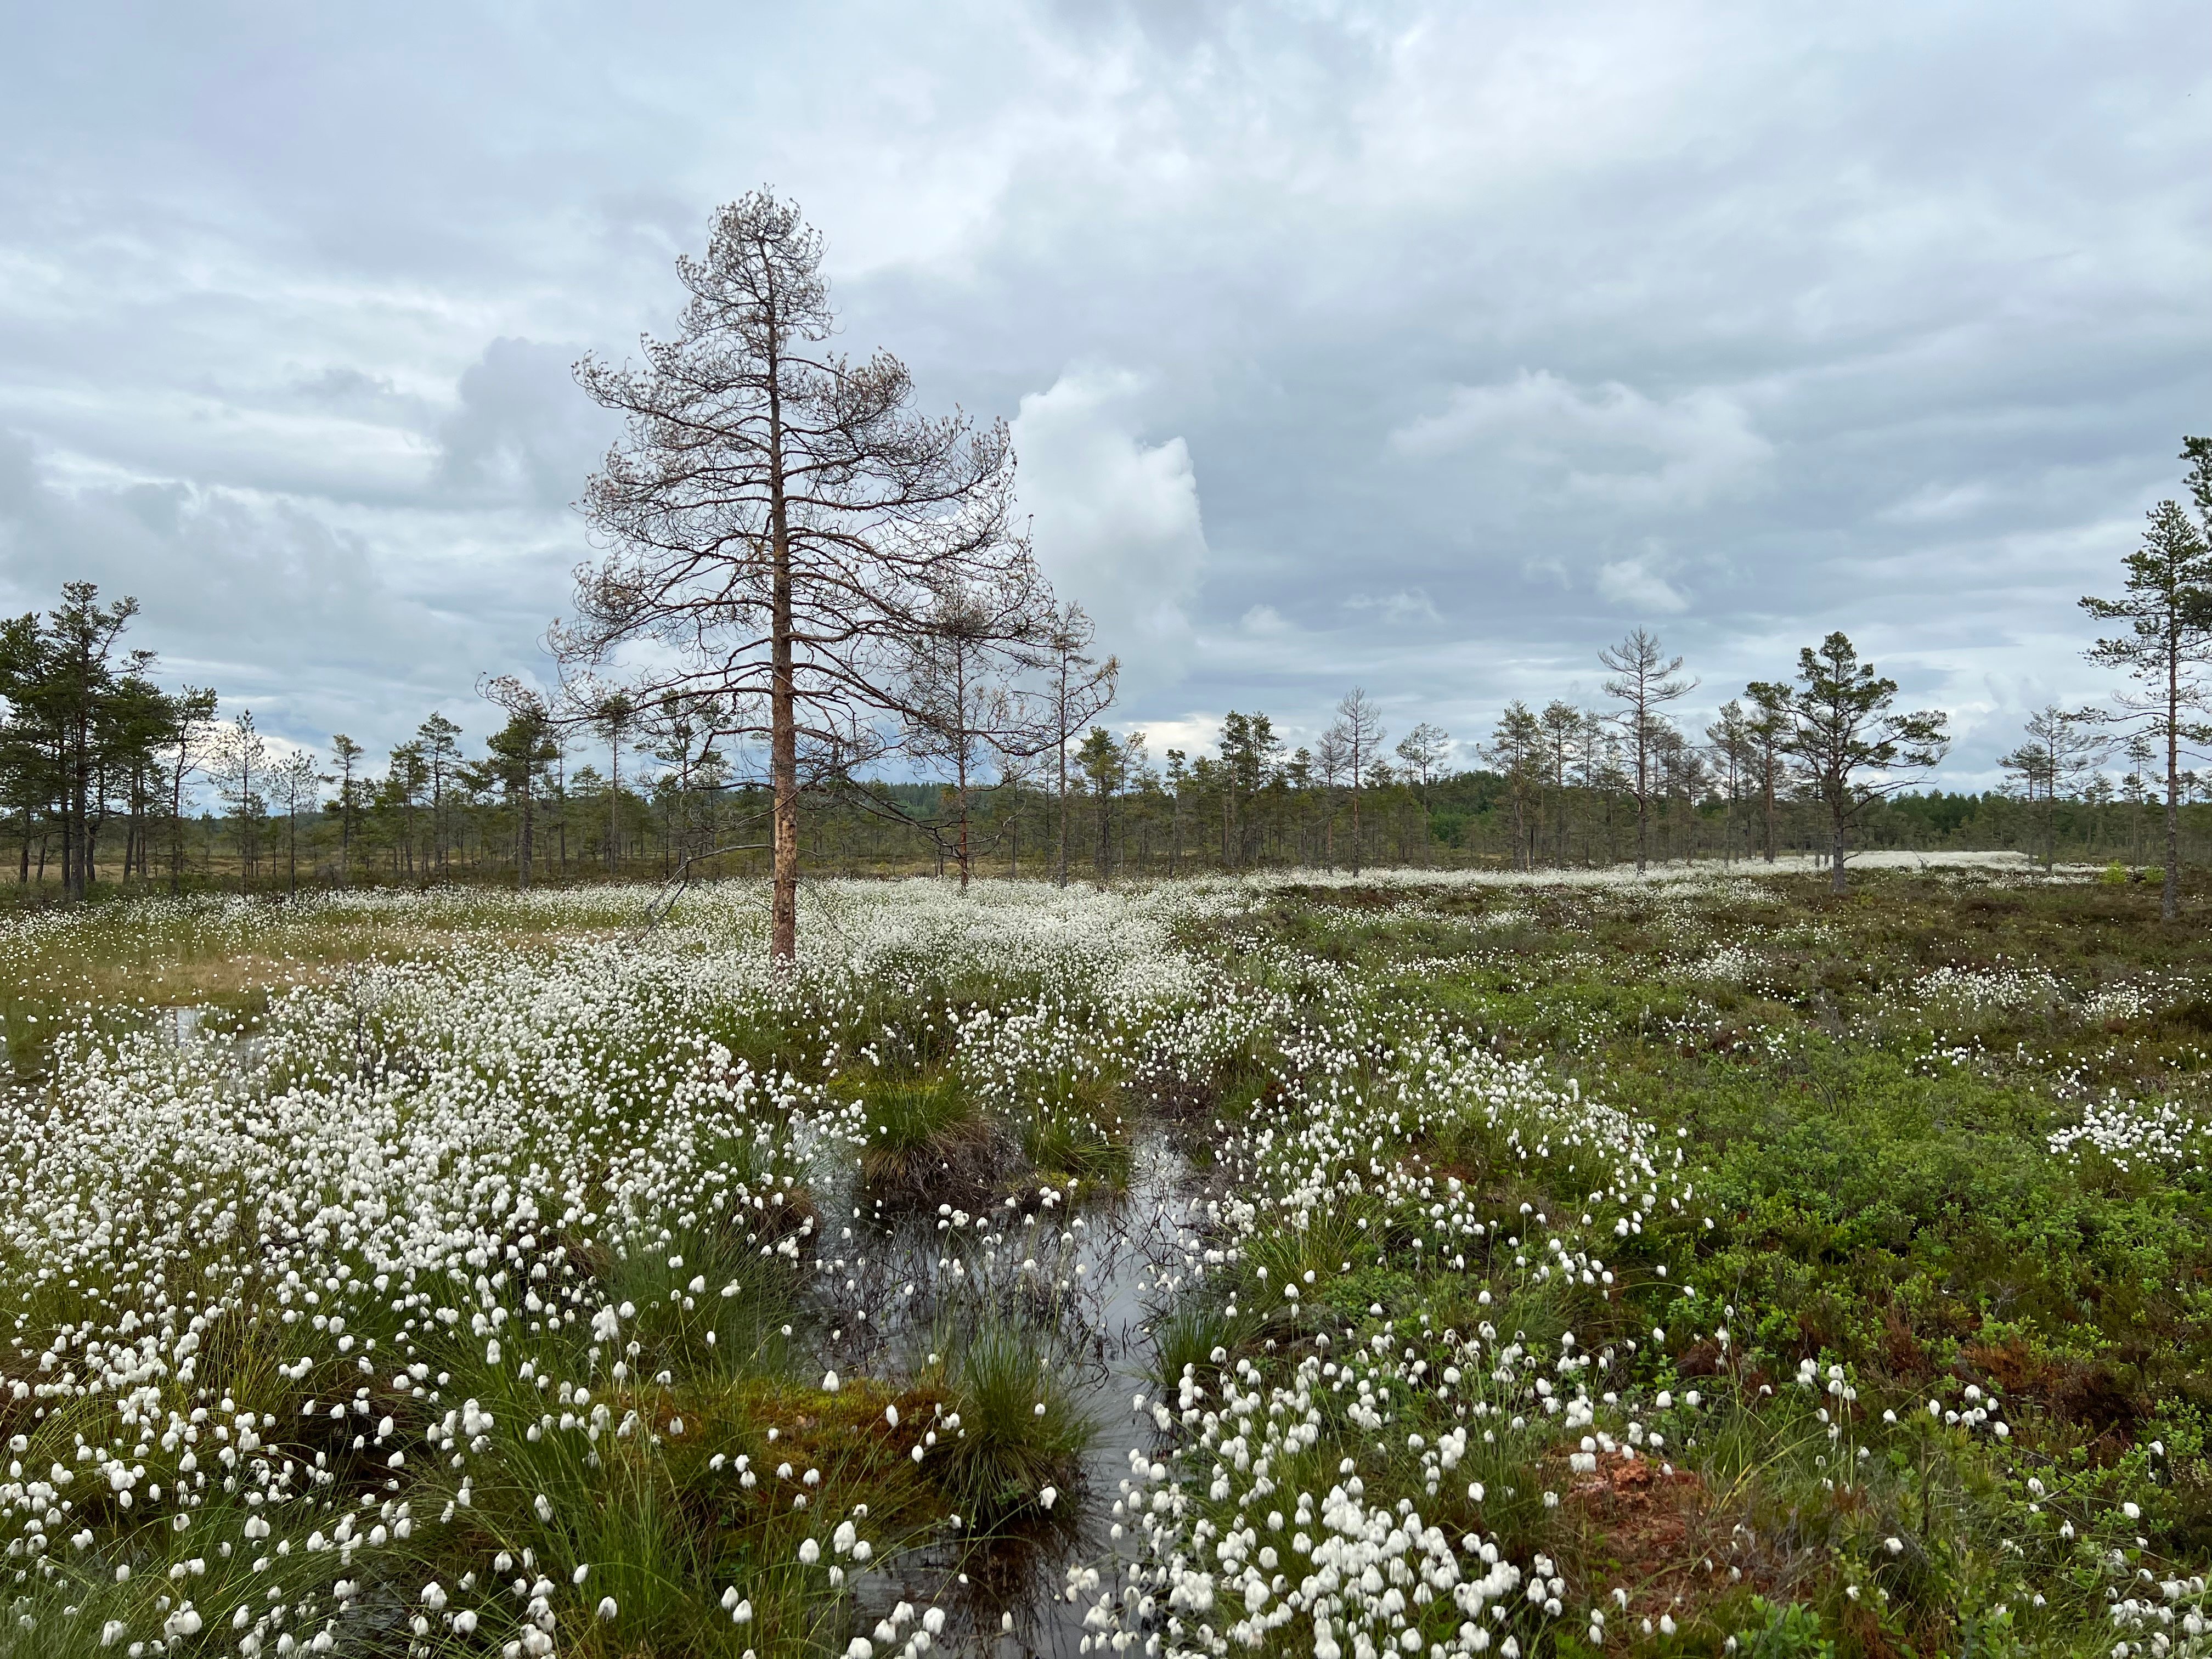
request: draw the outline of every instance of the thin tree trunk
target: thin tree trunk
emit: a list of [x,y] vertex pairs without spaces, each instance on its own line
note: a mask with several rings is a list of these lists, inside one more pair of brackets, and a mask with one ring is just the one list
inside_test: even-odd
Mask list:
[[956,775],[957,818],[957,857],[961,892],[967,893],[970,881],[970,857],[967,759],[964,753],[957,759]]
[[518,868],[519,887],[526,890],[531,886],[533,829],[532,809],[533,795],[526,758],[521,784],[518,846]]
[[768,460],[771,483],[772,631],[771,730],[771,779],[774,795],[771,955],[780,964],[795,962],[797,899],[800,852],[798,819],[793,600],[788,512],[781,448],[780,324],[772,322],[767,358],[769,426]]
[[2168,647],[2168,696],[2166,730],[2168,763],[2166,785],[2166,860],[2161,893],[2161,921],[2171,922],[2178,919],[2179,896],[2179,790],[2178,714],[2179,711],[2179,651]]
[[251,767],[241,762],[241,789],[240,811],[239,848],[240,867],[240,892],[243,896],[248,891],[248,838],[251,818],[250,803],[252,783]]
[[1056,868],[1057,884],[1065,889],[1069,881],[1069,804],[1067,788],[1066,745],[1066,728],[1067,700],[1066,684],[1067,668],[1063,660],[1060,702],[1060,734],[1058,748],[1058,813]]
[[2159,889],[2159,921],[2168,922],[2181,915],[2181,743],[2171,716],[2166,722],[2166,879]]
[[1764,761],[1762,784],[1764,811],[1764,860],[1771,866],[1777,860],[1777,832],[1773,757],[1770,751]]
[[66,770],[63,780],[62,870],[64,896],[69,900],[80,896],[77,848],[81,836],[82,794],[81,761],[79,744],[72,742],[65,752]]

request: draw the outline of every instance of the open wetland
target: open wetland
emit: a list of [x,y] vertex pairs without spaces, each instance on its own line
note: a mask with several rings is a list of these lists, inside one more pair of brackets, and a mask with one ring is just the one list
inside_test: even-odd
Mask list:
[[2212,946],[2142,886],[1989,863],[1870,871],[1850,894],[1763,866],[1542,877],[1298,872],[1095,890],[1018,882],[819,883],[805,890],[796,968],[770,965],[761,888],[707,884],[645,928],[650,889],[129,900],[0,919],[0,1026],[7,1042],[0,1394],[0,1654],[489,1656],[1210,1655],[2159,1655],[2212,1652],[2212,1234],[2207,1234]]

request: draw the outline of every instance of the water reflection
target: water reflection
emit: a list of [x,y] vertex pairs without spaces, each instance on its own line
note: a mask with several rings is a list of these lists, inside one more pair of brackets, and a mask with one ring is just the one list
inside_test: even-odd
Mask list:
[[[1075,1656],[1083,1647],[1083,1618],[1099,1586],[1113,1584],[1135,1543],[1134,1533],[1115,1540],[1112,1511],[1134,1452],[1151,1453],[1158,1431],[1133,1399],[1152,1394],[1156,1353],[1150,1330],[1194,1273],[1194,1185],[1186,1160],[1157,1132],[1139,1139],[1127,1188],[1113,1195],[1034,1191],[978,1212],[881,1206],[854,1181],[840,1208],[861,1211],[850,1238],[825,1237],[817,1277],[834,1312],[825,1362],[844,1372],[903,1380],[925,1372],[939,1345],[988,1321],[1012,1322],[1096,1426],[1076,1480],[1047,1511],[1034,1509],[984,1536],[949,1531],[942,1544],[902,1554],[896,1568],[855,1582],[862,1632],[902,1601],[943,1608],[949,1620],[939,1645],[995,1659]],[[1069,1585],[1080,1583],[1091,1592],[1070,1601]]]

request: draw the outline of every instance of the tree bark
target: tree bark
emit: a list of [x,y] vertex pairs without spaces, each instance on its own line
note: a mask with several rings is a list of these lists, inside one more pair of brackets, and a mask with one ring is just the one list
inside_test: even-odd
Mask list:
[[956,765],[957,807],[957,854],[959,870],[959,884],[962,893],[966,893],[969,886],[971,872],[971,851],[969,840],[969,765],[963,736],[961,753]]
[[1351,792],[1352,836],[1351,865],[1352,873],[1356,876],[1361,872],[1364,843],[1361,817],[1361,791],[1358,775],[1360,763],[1358,748],[1355,744],[1353,754],[1353,776]]
[[1777,861],[1777,813],[1774,786],[1775,762],[1771,748],[1765,755],[1763,764],[1762,790],[1764,810],[1764,859],[1770,866]]
[[521,781],[517,847],[519,889],[526,890],[531,886],[533,833],[532,804],[533,790],[528,768],[529,763],[526,757]]
[[1057,753],[1057,812],[1056,884],[1065,889],[1069,880],[1069,805],[1067,787],[1067,750],[1070,663],[1064,649],[1059,661],[1056,716],[1058,735]]
[[1097,869],[1098,882],[1103,888],[1108,882],[1110,855],[1110,795],[1103,780],[1097,792]]
[[171,860],[171,890],[173,896],[181,894],[182,884],[181,877],[184,858],[184,822],[181,811],[181,800],[185,769],[184,755],[180,744],[179,758],[173,779],[173,817]]
[[799,872],[792,563],[781,434],[779,343],[771,342],[769,363],[769,468],[771,493],[771,556],[772,560],[771,779],[773,791],[771,957],[777,963],[795,962],[797,896]]
[[1649,792],[1648,715],[1640,703],[1636,708],[1636,796],[1637,872],[1640,876],[1646,873],[1648,862],[1649,830]]

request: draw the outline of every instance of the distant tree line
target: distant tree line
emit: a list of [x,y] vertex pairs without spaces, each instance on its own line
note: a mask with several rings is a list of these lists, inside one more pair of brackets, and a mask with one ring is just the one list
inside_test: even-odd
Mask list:
[[[374,760],[343,733],[316,753],[264,738],[249,709],[219,722],[212,693],[155,686],[151,657],[114,648],[135,608],[73,584],[55,611],[6,623],[0,781],[17,882],[58,896],[110,886],[285,890],[311,885],[517,879],[525,866],[553,881],[665,875],[700,854],[709,873],[764,873],[758,831],[773,802],[765,787],[720,751],[700,753],[696,724],[678,698],[644,708],[618,698],[576,726],[501,708],[477,742],[441,712]],[[1391,742],[1369,696],[1351,693],[1337,721],[1310,746],[1288,744],[1266,713],[1230,713],[1208,753],[1152,748],[1146,734],[1091,726],[1067,744],[1066,790],[1060,789],[1058,744],[1041,759],[971,768],[964,826],[972,872],[1103,880],[1292,866],[1574,867],[1627,861],[1748,860],[1833,850],[1833,809],[1781,731],[1774,687],[1724,707],[1696,742],[1645,704],[1644,777],[1636,777],[1632,697],[1608,709],[1508,705],[1473,769],[1449,765],[1450,737],[1425,722]],[[2153,734],[2110,731],[2045,709],[2011,756],[2014,787],[1990,793],[1871,793],[1850,817],[1851,845],[1881,848],[2005,848],[2137,864],[2165,855],[2165,783]],[[957,783],[908,781],[815,791],[802,801],[803,851],[811,867],[835,873],[959,872]],[[2181,773],[2177,831],[2185,857],[2212,856],[2212,775]],[[1612,656],[1660,647],[1633,634]],[[2124,763],[2119,776],[2086,763],[2099,755]]]

